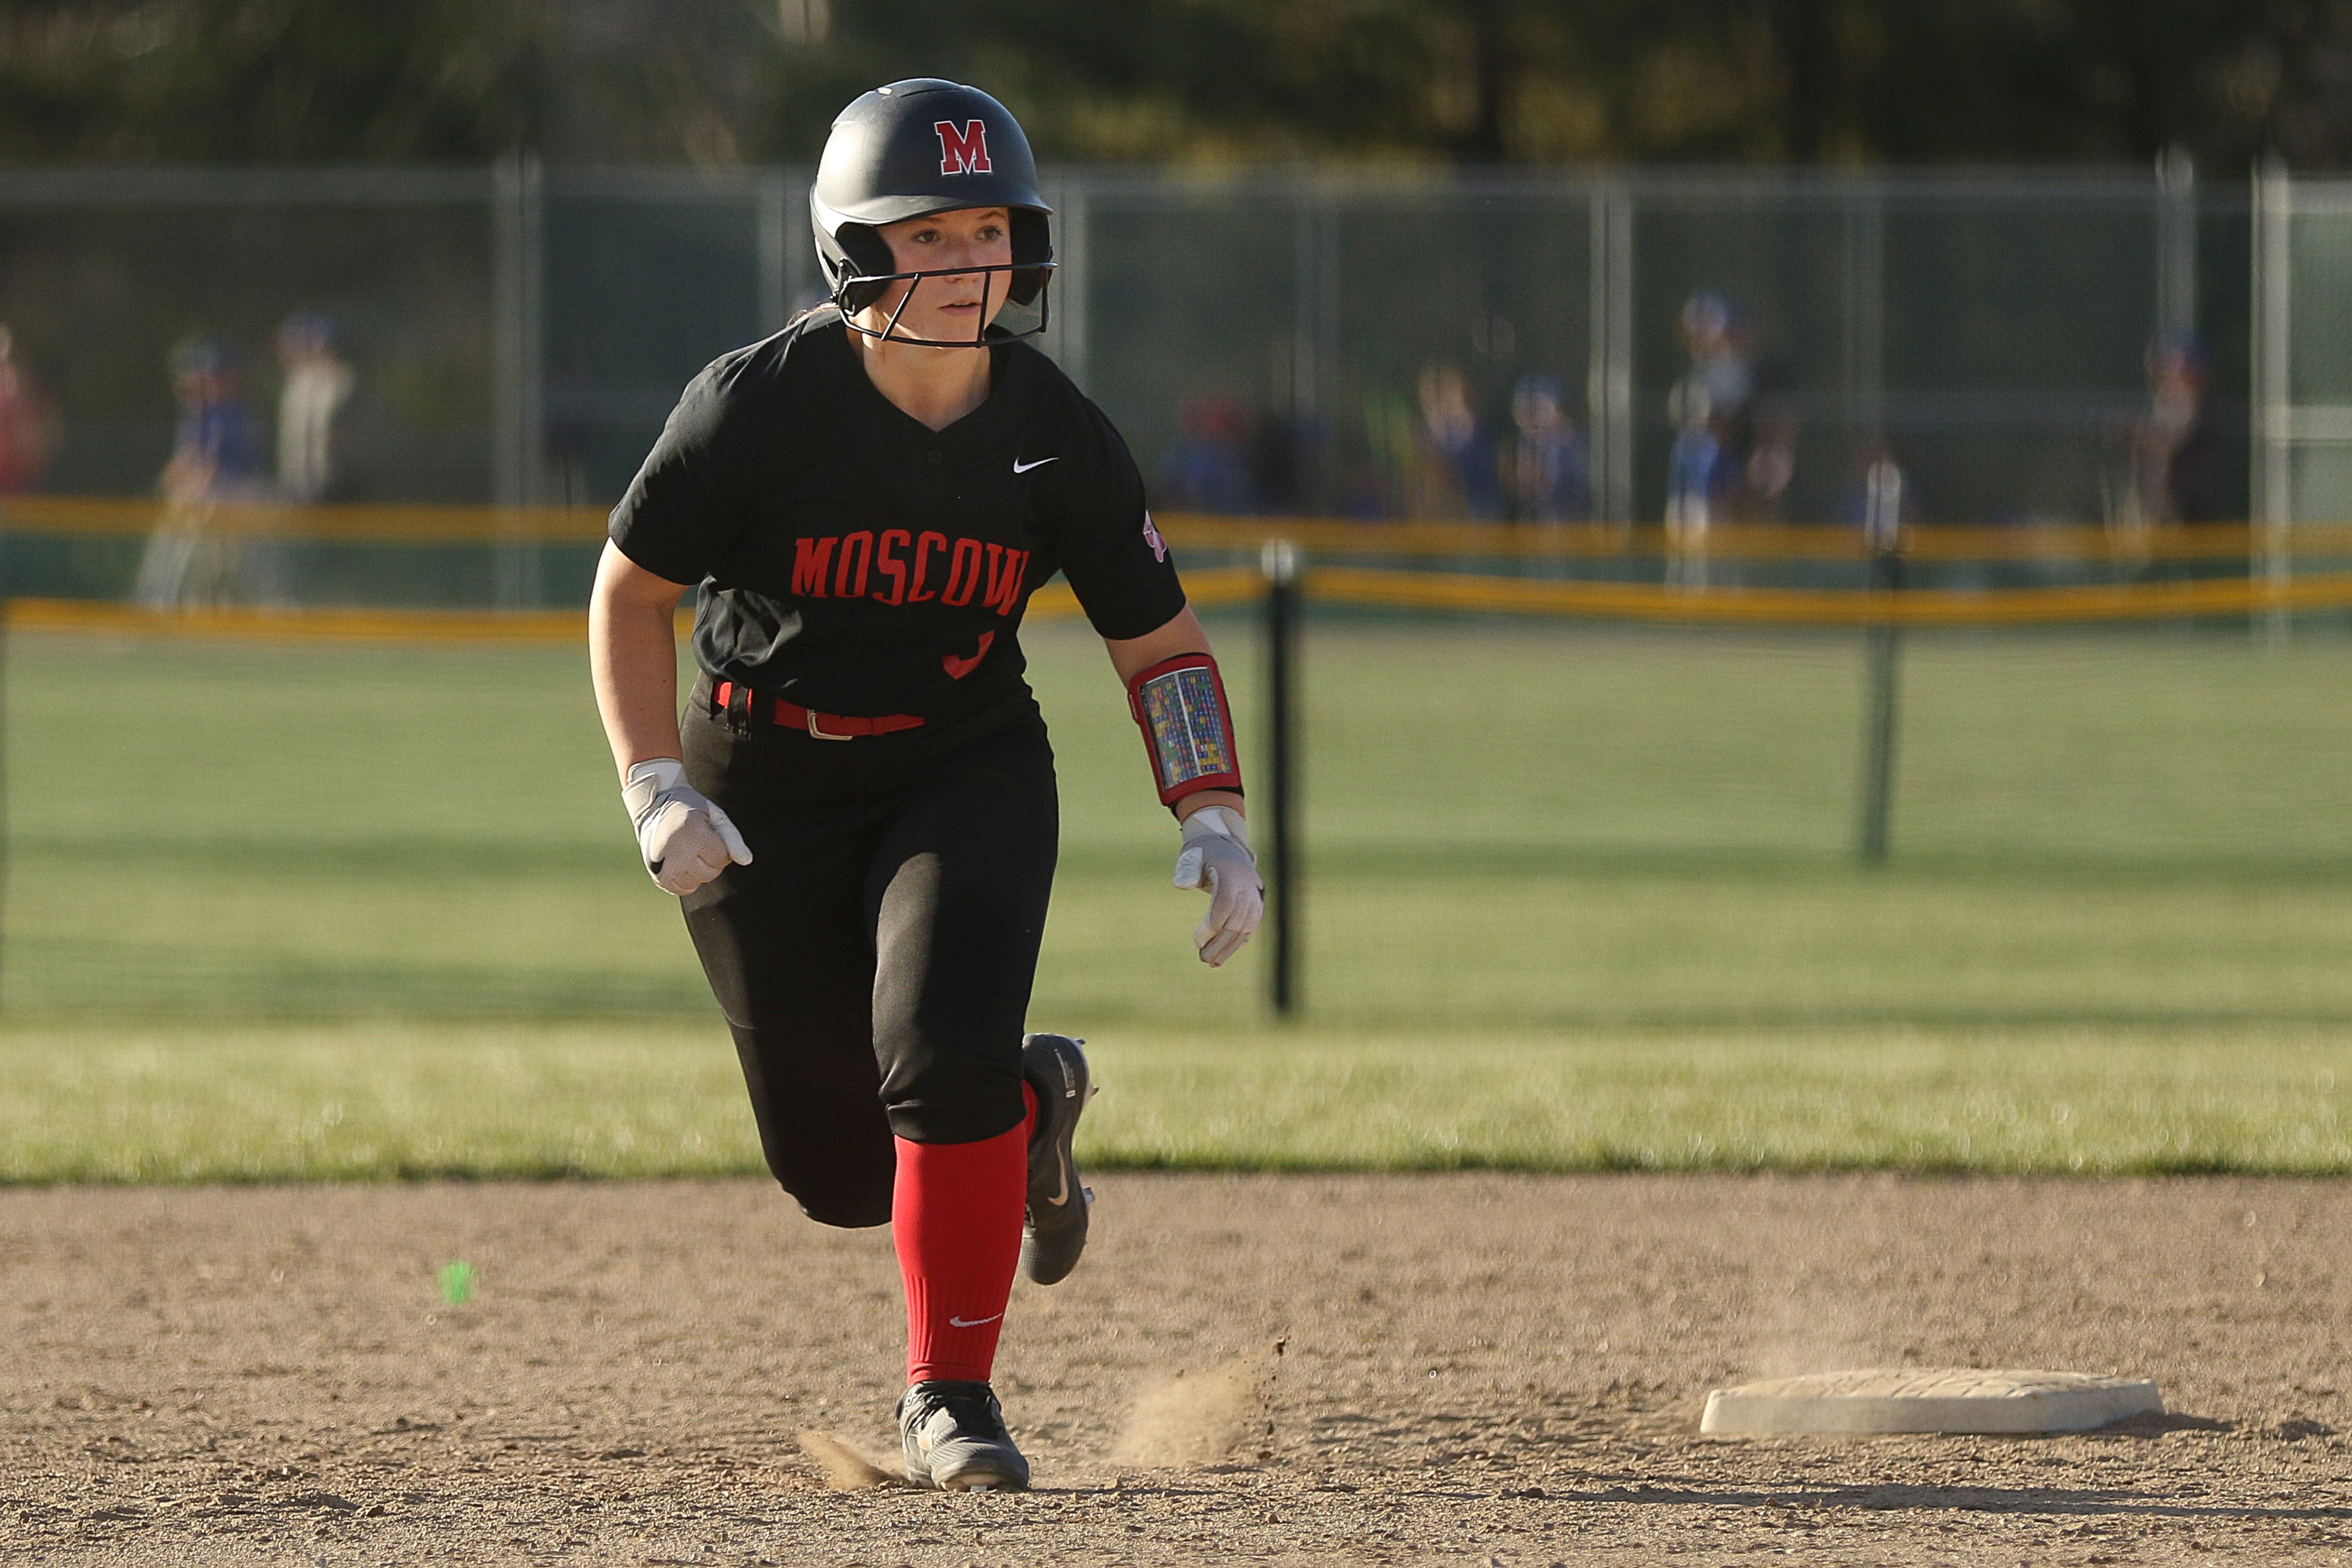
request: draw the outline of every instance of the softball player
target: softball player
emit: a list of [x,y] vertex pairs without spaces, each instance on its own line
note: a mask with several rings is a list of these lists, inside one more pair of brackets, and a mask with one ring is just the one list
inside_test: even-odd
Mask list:
[[[1066,574],[1130,695],[1162,799],[1181,825],[1175,883],[1211,895],[1194,942],[1202,961],[1220,964],[1255,931],[1263,895],[1244,825],[1231,721],[1214,659],[1148,512],[1136,464],[1108,419],[1026,338],[1043,330],[1052,258],[1048,216],[1022,128],[994,99],[965,85],[916,79],[861,95],[835,122],[811,196],[815,237],[833,298],[772,338],[721,357],[690,384],[612,520],[592,605],[592,658],[599,705],[648,872],[674,894],[737,1047],[770,1170],[814,1220],[841,1226],[893,1226],[908,1324],[908,1386],[897,1408],[909,1478],[941,1488],[1025,1487],[1029,1474],[988,1384],[1015,1268],[1046,1285],[1076,1265],[1088,1223],[1071,1140],[1092,1086],[1077,1040],[1023,1031],[1057,851],[1053,758],[1016,637],[1029,594]],[[701,674],[678,721],[672,614],[690,584],[700,585],[692,643]]]

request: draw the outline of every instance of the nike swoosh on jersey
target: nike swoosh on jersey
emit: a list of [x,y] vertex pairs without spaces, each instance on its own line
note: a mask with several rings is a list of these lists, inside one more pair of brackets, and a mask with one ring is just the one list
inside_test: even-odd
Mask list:
[[951,1315],[950,1321],[951,1326],[961,1328],[981,1326],[1000,1320],[1004,1314],[1001,1312],[982,1319],[969,1321]]
[[1013,472],[1017,475],[1051,462],[1059,460],[1058,455],[1033,461],[1025,464],[1016,458],[1012,462]]

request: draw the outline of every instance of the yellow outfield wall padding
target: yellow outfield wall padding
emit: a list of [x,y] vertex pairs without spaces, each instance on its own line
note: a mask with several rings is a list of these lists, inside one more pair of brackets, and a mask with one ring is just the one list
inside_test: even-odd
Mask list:
[[[1254,549],[1271,538],[1287,539],[1304,550],[1329,554],[1374,557],[1551,560],[1704,559],[1862,563],[1868,554],[1858,531],[1845,526],[1719,525],[1708,532],[1703,549],[1678,549],[1660,525],[1626,526],[1596,523],[1379,522],[1334,519],[1244,518],[1174,513],[1155,516],[1163,533],[1177,546],[1226,550]],[[2233,523],[2111,531],[2096,525],[2043,524],[1999,527],[1916,525],[1904,529],[1904,554],[1918,561],[2093,563],[2127,565],[2154,561],[2247,561],[2264,542],[2248,524]],[[2296,523],[2290,541],[2295,552],[2311,555],[2352,554],[2352,523]]]
[[586,617],[581,611],[446,611],[420,609],[198,607],[163,609],[108,601],[13,599],[6,605],[11,629],[270,641],[445,643],[585,643]]
[[1755,588],[1692,589],[1647,584],[1565,582],[1328,567],[1314,571],[1305,583],[1308,599],[1377,607],[1641,619],[1687,623],[1758,624],[1829,626],[1885,625],[1962,626],[2158,618],[2277,610],[2307,611],[2352,607],[2352,573],[2273,581],[2242,577],[2121,585],[2076,585],[1970,593],[1942,591],[1894,592]]
[[[444,610],[408,608],[205,606],[166,609],[107,601],[21,598],[6,601],[7,624],[17,630],[277,641],[450,643],[585,643],[587,622],[583,610]],[[1236,567],[1192,573],[1185,583],[1190,602],[1202,606],[1246,601],[1263,592],[1257,573]],[[1029,615],[1051,620],[1078,614],[1079,605],[1066,584],[1057,579],[1032,595]],[[691,611],[682,610],[677,619],[681,634],[691,627]]]
[[0,500],[0,526],[16,532],[98,535],[139,535],[170,525],[223,538],[279,538],[329,542],[438,544],[509,542],[594,543],[604,536],[606,512],[594,508],[466,506],[387,503],[299,506],[271,502],[215,501],[170,504],[153,498],[84,498],[17,496]]
[[[283,503],[220,501],[174,507],[154,498],[15,496],[0,500],[0,529],[32,534],[136,536],[171,525],[225,538],[277,538],[356,544],[440,545],[496,542],[593,545],[604,537],[607,513],[599,508],[379,503],[299,507]],[[1373,522],[1349,519],[1246,517],[1170,511],[1155,518],[1163,534],[1179,546],[1207,550],[1254,550],[1273,538],[1286,538],[1305,550],[1346,555],[1405,558],[1525,559],[1659,559],[1678,554],[1661,526],[1582,522],[1541,524],[1465,521]],[[2263,540],[2245,523],[2124,529],[2071,523],[1994,527],[1922,525],[1905,529],[1905,553],[1916,560],[2133,563],[2145,561],[2246,560],[2259,552]],[[1844,526],[1718,525],[1707,534],[1704,555],[1721,560],[1859,562],[1865,553],[1857,531]],[[2294,553],[2352,556],[2352,522],[2297,522],[2288,539]]]

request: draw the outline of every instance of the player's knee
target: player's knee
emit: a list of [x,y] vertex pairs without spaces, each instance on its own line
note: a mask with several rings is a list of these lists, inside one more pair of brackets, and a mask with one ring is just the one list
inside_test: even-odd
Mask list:
[[866,1228],[889,1223],[895,1173],[895,1151],[886,1139],[868,1146],[823,1150],[802,1143],[765,1151],[770,1173],[809,1218],[825,1226],[847,1228]]
[[927,1143],[971,1142],[995,1137],[1019,1124],[1026,1115],[1016,1038],[1011,1051],[992,1052],[935,1048],[903,1056],[885,1076],[882,1100],[893,1134],[912,1142]]
[[819,1224],[840,1228],[868,1228],[887,1225],[891,1219],[892,1184],[887,1172],[879,1182],[866,1176],[779,1170],[773,1172],[781,1186],[794,1201],[807,1217]]
[[889,1225],[892,1215],[892,1199],[887,1192],[877,1195],[868,1193],[811,1194],[793,1194],[803,1215],[818,1224],[838,1228],[871,1228]]

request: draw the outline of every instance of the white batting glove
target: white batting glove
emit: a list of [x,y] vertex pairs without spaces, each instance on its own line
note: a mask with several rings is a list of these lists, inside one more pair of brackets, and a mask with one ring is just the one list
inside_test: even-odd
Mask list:
[[1181,823],[1182,848],[1176,863],[1173,883],[1178,889],[1202,889],[1210,894],[1210,910],[1193,934],[1201,961],[1219,967],[1255,932],[1264,914],[1263,883],[1248,843],[1245,820],[1236,812],[1223,806],[1204,806],[1192,813]]
[[632,816],[643,861],[652,878],[666,891],[682,897],[711,880],[730,864],[749,865],[753,857],[739,830],[722,809],[684,782],[684,767],[678,759],[658,758],[632,764],[624,781],[624,799]]

